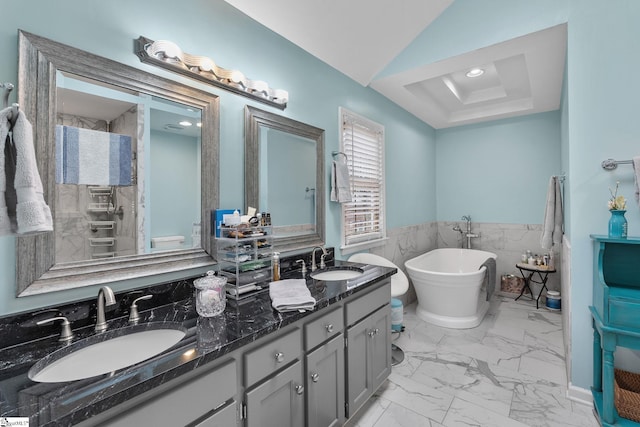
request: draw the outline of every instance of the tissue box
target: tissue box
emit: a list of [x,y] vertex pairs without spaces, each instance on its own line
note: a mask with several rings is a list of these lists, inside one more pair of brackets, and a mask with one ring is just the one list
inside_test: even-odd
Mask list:
[[215,209],[212,213],[214,225],[213,223],[213,230],[215,230],[215,237],[221,237],[221,227],[223,223],[224,215],[232,215],[237,209]]

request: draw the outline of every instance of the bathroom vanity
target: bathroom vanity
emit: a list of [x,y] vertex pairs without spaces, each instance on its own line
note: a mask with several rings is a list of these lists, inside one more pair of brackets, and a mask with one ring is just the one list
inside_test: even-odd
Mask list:
[[[162,285],[145,290],[154,294],[157,306],[140,307],[141,322],[178,322],[188,332],[178,344],[148,360],[108,374],[70,382],[38,383],[30,380],[27,373],[33,364],[64,344],[58,343],[59,324],[40,332],[48,337],[14,344],[0,350],[0,416],[29,417],[31,426],[127,426],[136,425],[245,426],[323,426],[344,424],[384,381],[391,369],[390,278],[396,271],[392,268],[360,264],[364,271],[360,277],[351,280],[323,281],[307,278],[307,285],[318,302],[314,311],[280,313],[272,309],[268,292],[263,292],[240,301],[228,301],[224,315],[208,318],[198,317],[194,309],[192,281]],[[127,308],[108,314],[109,331],[127,328]],[[20,322],[28,324],[30,312],[0,320],[0,333],[6,333]],[[77,329],[74,325],[75,340],[94,334],[90,326]],[[73,306],[68,306],[63,313],[72,316]],[[167,299],[161,295],[165,290],[171,295]]]

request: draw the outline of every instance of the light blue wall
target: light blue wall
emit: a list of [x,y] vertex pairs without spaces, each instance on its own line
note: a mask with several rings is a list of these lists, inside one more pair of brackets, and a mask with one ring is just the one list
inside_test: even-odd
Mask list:
[[[339,229],[340,205],[329,201],[329,167],[332,151],[339,148],[338,107],[342,106],[385,125],[387,140],[386,176],[388,180],[387,203],[387,221],[391,227],[416,224],[435,220],[435,135],[434,130],[372,90],[361,86],[245,16],[221,0],[185,0],[178,3],[170,0],[67,0],[60,2],[33,0],[2,2],[3,24],[0,29],[0,80],[17,82],[17,30],[21,29],[160,75],[207,90],[220,96],[220,173],[221,207],[235,208],[244,204],[244,122],[243,107],[248,104],[325,129],[325,162],[327,221],[327,245],[340,245]],[[165,39],[175,41],[185,52],[212,57],[219,66],[241,70],[250,78],[267,81],[272,87],[289,90],[290,98],[287,110],[281,111],[230,93],[207,86],[140,62],[133,52],[133,41],[141,35],[156,40]],[[0,315],[7,314],[96,295],[98,289],[90,288],[15,299],[15,238],[0,236]],[[113,285],[115,291],[148,284],[148,280],[135,280]],[[179,279],[180,274],[168,274],[157,280]]]
[[558,111],[440,130],[436,131],[436,150],[437,216],[439,221],[455,221],[470,213],[473,221],[499,223],[528,224],[542,224],[549,176],[560,174],[560,115]]
[[268,177],[267,206],[256,206],[261,211],[269,211],[272,219],[272,225],[276,226],[289,225],[299,225],[315,223],[315,191],[306,192],[305,188],[315,188],[316,176],[316,144],[313,140],[296,136],[277,130],[268,130],[266,138],[260,143],[269,145],[268,155],[260,161],[266,160],[267,164]]
[[199,161],[199,142],[197,138],[187,137],[166,132],[151,131],[150,158],[150,179],[152,183],[149,190],[150,196],[148,203],[150,224],[150,238],[157,237],[181,235],[185,238],[185,244],[187,248],[191,247],[192,224],[200,221],[200,170],[194,167]]
[[613,3],[599,0],[572,0],[568,28],[568,150],[570,170],[569,190],[571,195],[569,220],[571,229],[572,259],[571,271],[572,281],[572,311],[571,315],[572,355],[572,382],[587,389],[591,383],[591,324],[588,307],[591,303],[592,265],[592,245],[589,234],[606,234],[609,215],[606,205],[609,196],[609,187],[615,187],[615,181],[620,181],[620,191],[628,200],[626,216],[629,222],[629,235],[640,236],[640,210],[633,197],[634,191],[633,168],[629,165],[621,165],[615,171],[607,172],[599,164],[606,158],[624,160],[640,155],[640,127],[638,97],[640,93],[640,82],[633,74],[640,66],[637,43],[640,38],[640,2],[633,0],[617,0]]

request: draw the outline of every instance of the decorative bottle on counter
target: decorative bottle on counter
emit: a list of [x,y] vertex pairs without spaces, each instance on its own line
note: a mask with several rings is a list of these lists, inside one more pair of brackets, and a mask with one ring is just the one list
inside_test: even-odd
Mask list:
[[280,279],[280,265],[279,254],[278,252],[274,252],[272,258],[272,267],[273,271],[272,280],[275,281],[279,281]]

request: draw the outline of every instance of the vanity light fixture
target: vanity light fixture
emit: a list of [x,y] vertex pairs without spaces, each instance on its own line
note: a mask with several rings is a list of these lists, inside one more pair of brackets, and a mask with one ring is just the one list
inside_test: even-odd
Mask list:
[[183,52],[178,45],[170,41],[164,40],[154,41],[141,36],[136,41],[135,53],[143,63],[149,63],[157,66],[216,86],[284,110],[288,101],[288,91],[270,88],[266,82],[247,78],[243,73],[237,70],[228,70],[220,67],[210,58],[203,56],[193,55]]
[[472,78],[478,77],[484,74],[484,70],[480,68],[473,68],[467,72],[466,75],[467,77]]

